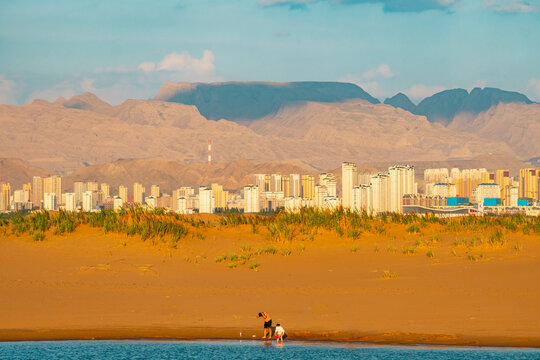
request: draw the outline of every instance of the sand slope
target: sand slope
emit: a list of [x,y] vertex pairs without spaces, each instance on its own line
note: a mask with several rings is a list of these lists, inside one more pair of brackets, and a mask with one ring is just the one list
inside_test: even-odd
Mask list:
[[[261,310],[268,312],[289,331],[292,339],[323,339],[383,342],[527,346],[540,346],[540,282],[540,236],[508,232],[508,244],[501,249],[477,245],[471,249],[455,241],[467,241],[477,234],[443,232],[435,226],[421,235],[406,234],[401,225],[387,225],[385,234],[365,233],[356,241],[321,231],[312,241],[301,236],[292,242],[270,243],[263,227],[255,235],[247,224],[234,229],[217,227],[201,230],[202,237],[190,235],[179,243],[178,249],[118,234],[103,234],[101,230],[81,226],[75,233],[65,236],[46,235],[45,242],[35,242],[28,236],[6,236],[0,243],[0,340],[64,338],[219,337],[238,338],[241,330],[244,337],[262,336],[262,324],[255,316]],[[227,261],[218,264],[213,260],[222,254],[242,254],[241,246],[247,244],[254,250],[272,245],[278,250],[275,255],[256,254],[244,265],[229,270]],[[418,246],[415,255],[403,255],[402,246],[413,246],[420,237],[427,242],[436,233],[439,242]],[[429,249],[434,250],[435,258],[425,256]],[[249,268],[255,263],[260,264],[257,272]],[[384,279],[385,270],[394,278]],[[469,260],[468,254],[473,254],[478,260]]]

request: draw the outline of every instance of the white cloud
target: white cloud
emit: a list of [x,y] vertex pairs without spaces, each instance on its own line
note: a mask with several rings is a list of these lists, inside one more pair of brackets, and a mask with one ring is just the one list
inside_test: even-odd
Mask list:
[[367,80],[370,80],[376,78],[381,77],[386,79],[394,77],[395,75],[391,70],[389,65],[382,63],[384,64],[380,64],[377,68],[370,69],[363,73],[362,77]]
[[531,78],[527,86],[527,90],[532,91],[537,100],[540,100],[540,79],[532,78]]
[[530,2],[521,0],[509,0],[511,1],[503,0],[484,0],[483,7],[497,12],[508,13],[525,13],[538,12],[540,11],[540,7],[530,4]]
[[431,96],[436,93],[446,90],[448,88],[441,86],[430,86],[422,84],[416,84],[408,89],[403,91],[408,97],[416,101],[420,101],[427,97]]
[[138,69],[140,69],[147,73],[151,72],[155,70],[155,64],[152,62],[142,62],[138,67]]
[[6,79],[4,75],[0,74],[0,104],[18,105],[17,96],[17,88],[16,83],[12,80]]
[[189,75],[204,76],[211,76],[215,74],[215,67],[214,63],[215,57],[212,51],[206,49],[200,59],[192,57],[189,53],[185,51],[181,53],[174,52],[165,56],[162,61],[156,64],[149,62],[141,63],[138,68],[147,73],[150,73],[156,71],[165,71]]

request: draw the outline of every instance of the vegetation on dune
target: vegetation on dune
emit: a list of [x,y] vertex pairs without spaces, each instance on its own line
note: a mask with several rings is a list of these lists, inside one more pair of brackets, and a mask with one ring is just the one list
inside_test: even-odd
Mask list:
[[[268,215],[251,215],[225,212],[204,222],[199,215],[181,215],[167,212],[163,209],[147,210],[140,207],[129,207],[118,211],[108,210],[92,213],[69,213],[64,211],[54,212],[41,211],[29,214],[14,213],[7,217],[0,217],[0,234],[29,235],[36,241],[44,241],[51,235],[58,235],[74,232],[80,224],[100,229],[104,232],[124,234],[129,237],[138,235],[143,241],[149,240],[153,245],[162,244],[176,250],[181,240],[206,240],[210,229],[240,229],[266,244],[252,251],[253,244],[245,243],[239,246],[240,253],[224,254],[213,259],[217,263],[224,263],[231,268],[245,264],[256,256],[280,254],[287,257],[299,246],[301,252],[305,251],[305,241],[314,241],[315,237],[329,241],[345,242],[352,253],[359,252],[366,240],[374,241],[374,252],[382,255],[380,249],[386,249],[386,253],[396,253],[400,248],[405,256],[424,252],[428,258],[435,258],[435,244],[454,238],[452,254],[458,257],[457,248],[466,248],[459,253],[474,261],[482,257],[478,254],[471,254],[473,250],[506,248],[510,238],[517,236],[537,236],[540,232],[540,217],[508,216],[467,216],[455,218],[440,218],[433,216],[419,216],[415,214],[384,214],[380,216],[373,216],[367,213],[357,213],[342,209],[333,211],[308,208],[295,213],[281,211]],[[522,244],[514,248],[520,252]],[[379,242],[386,240],[390,242],[386,244]],[[122,245],[127,246],[124,239]]]

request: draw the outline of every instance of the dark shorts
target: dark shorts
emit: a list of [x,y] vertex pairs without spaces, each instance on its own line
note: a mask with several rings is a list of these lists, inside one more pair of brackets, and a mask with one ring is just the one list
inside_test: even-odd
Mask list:
[[264,323],[264,327],[265,329],[267,328],[271,328],[272,324],[272,320],[270,320]]

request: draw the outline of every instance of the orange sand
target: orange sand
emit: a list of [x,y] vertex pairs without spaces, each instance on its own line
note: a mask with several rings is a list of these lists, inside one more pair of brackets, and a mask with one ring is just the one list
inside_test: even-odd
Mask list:
[[[406,343],[518,346],[540,346],[540,235],[507,232],[508,244],[501,248],[479,245],[472,247],[454,244],[455,240],[472,239],[473,233],[447,233],[432,225],[421,235],[406,234],[402,225],[387,225],[386,235],[366,234],[356,241],[320,231],[313,241],[298,235],[294,242],[270,243],[262,226],[255,235],[249,226],[201,229],[204,239],[191,235],[180,241],[177,249],[121,234],[104,234],[101,230],[82,225],[73,234],[57,236],[47,233],[44,242],[34,242],[29,235],[0,237],[0,340],[118,338],[240,338],[249,338],[262,336],[262,320],[255,318],[258,311],[266,311],[289,332],[291,339],[299,339]],[[244,264],[229,270],[227,260],[218,264],[213,260],[221,254],[244,253],[239,246],[248,244],[255,250],[274,244],[278,253],[254,255]],[[403,255],[403,246],[414,246],[417,239],[429,240],[435,232],[440,232],[437,243],[418,246],[414,255]],[[249,268],[254,263],[261,264],[257,272]],[[430,248],[434,253],[434,259],[425,255]],[[291,249],[291,255],[282,255],[283,249]],[[468,254],[475,255],[477,261],[470,260]],[[383,278],[384,270],[393,277]]]

